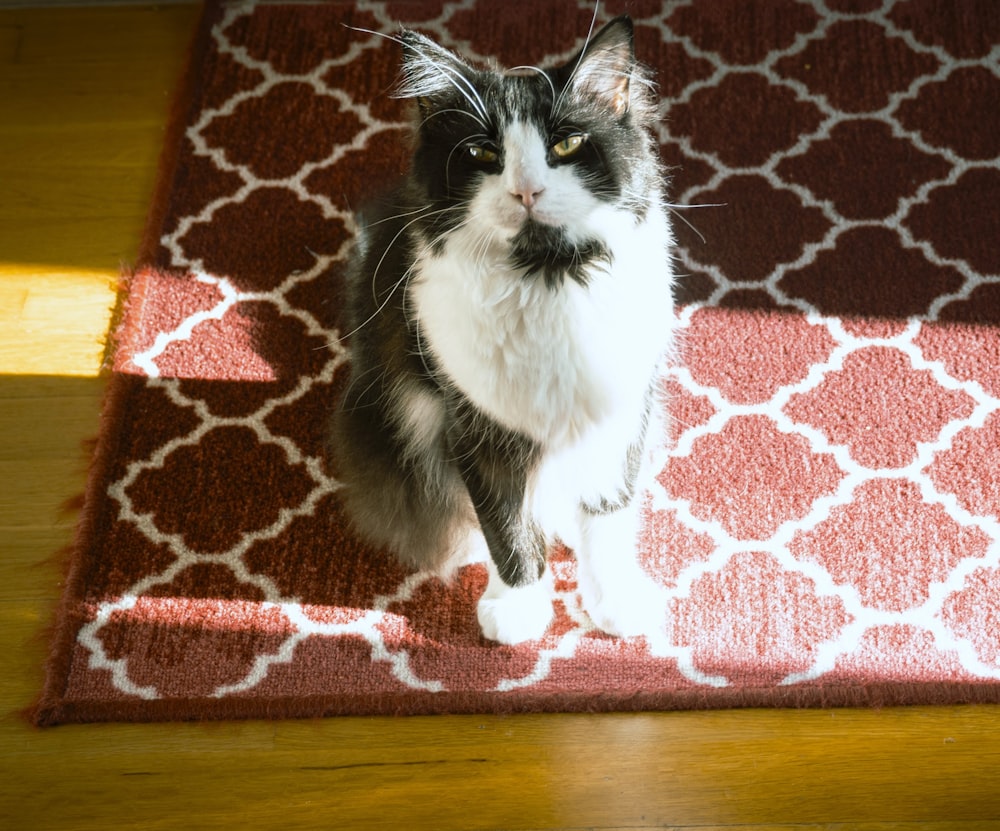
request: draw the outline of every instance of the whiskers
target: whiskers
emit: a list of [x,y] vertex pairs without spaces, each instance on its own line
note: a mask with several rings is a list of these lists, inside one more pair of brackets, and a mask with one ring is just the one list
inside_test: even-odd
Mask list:
[[560,110],[567,92],[571,88],[576,77],[580,70],[581,66],[589,48],[597,22],[600,8],[600,3],[595,1],[591,22],[581,51],[570,75],[559,94],[555,100],[552,109],[552,113],[558,113]]
[[[399,213],[370,223],[369,228],[407,218],[385,246],[375,266],[372,270],[370,279],[372,296],[376,308],[367,318],[341,337],[346,340],[374,321],[385,309],[399,289],[407,284],[413,275],[417,263],[412,263],[380,296],[379,287],[379,279],[380,273],[392,249],[413,225],[435,217],[464,210],[467,206],[462,203],[432,210],[429,205]],[[439,243],[453,228],[439,232],[435,239]],[[461,227],[466,220],[452,227]]]
[[704,208],[713,208],[726,207],[729,203],[712,203],[690,204],[685,205],[674,203],[664,203],[663,207],[689,227],[699,238],[703,244],[707,244],[707,240],[694,224],[685,217],[682,212],[688,210]]

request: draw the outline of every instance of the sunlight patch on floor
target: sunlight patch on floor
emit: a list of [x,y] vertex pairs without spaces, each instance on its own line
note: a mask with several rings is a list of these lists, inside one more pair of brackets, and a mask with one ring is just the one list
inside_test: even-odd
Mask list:
[[115,298],[116,273],[60,266],[0,262],[0,328],[6,332],[0,342],[0,375],[49,375],[92,377],[97,376],[104,350],[104,343]]

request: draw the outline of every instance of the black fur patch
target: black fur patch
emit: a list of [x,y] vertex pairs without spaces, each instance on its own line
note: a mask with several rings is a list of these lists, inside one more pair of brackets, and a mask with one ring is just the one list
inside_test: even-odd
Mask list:
[[610,265],[612,257],[610,252],[604,244],[596,240],[589,240],[580,245],[569,242],[564,229],[529,220],[514,238],[511,244],[510,261],[515,268],[524,269],[526,278],[532,278],[540,274],[549,289],[559,288],[567,277],[585,287],[588,281],[586,267],[601,262]]

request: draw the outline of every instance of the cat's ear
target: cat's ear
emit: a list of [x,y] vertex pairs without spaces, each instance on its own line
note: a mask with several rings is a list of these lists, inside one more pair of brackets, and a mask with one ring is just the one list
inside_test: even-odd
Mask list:
[[632,20],[624,14],[605,25],[563,69],[570,72],[569,83],[573,90],[584,97],[595,98],[617,116],[623,116],[630,109],[631,93],[630,87],[636,66],[635,59]]
[[415,99],[424,118],[457,94],[468,98],[471,81],[475,71],[459,57],[426,36],[412,30],[401,30],[398,41],[403,45],[402,78],[396,92],[397,97]]

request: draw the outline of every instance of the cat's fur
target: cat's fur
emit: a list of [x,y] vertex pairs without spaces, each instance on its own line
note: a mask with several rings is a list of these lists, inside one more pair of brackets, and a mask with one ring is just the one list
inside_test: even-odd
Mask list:
[[402,96],[417,100],[418,114],[411,171],[402,186],[363,220],[349,293],[351,381],[332,425],[334,464],[347,510],[359,532],[418,568],[446,573],[486,539],[491,578],[477,611],[484,635],[509,644],[542,636],[552,616],[545,548],[556,536],[576,551],[582,603],[598,627],[617,636],[641,633],[662,622],[663,606],[636,559],[639,478],[658,405],[658,366],[670,343],[672,316],[671,232],[661,193],[662,173],[650,127],[654,114],[651,85],[634,58],[631,21],[622,17],[609,23],[566,65],[549,71],[526,66],[512,71],[475,68],[420,34],[404,31]]

